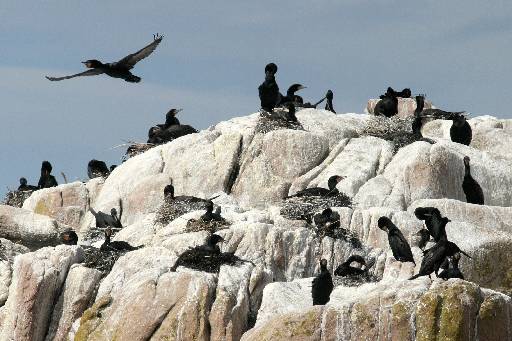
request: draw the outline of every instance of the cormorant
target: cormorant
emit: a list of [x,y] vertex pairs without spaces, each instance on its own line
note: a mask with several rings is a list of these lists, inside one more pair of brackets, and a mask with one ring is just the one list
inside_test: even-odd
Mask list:
[[213,201],[209,200],[207,201],[206,202],[206,211],[200,218],[201,220],[205,222],[216,221],[224,221],[224,218],[221,217],[220,210],[220,206],[218,206],[215,212],[213,210],[214,206]]
[[464,277],[458,266],[459,261],[461,256],[460,257],[460,253],[456,253],[451,257],[447,258],[449,263],[448,264],[448,268],[443,270],[439,273],[439,277],[444,279],[446,280],[452,278],[457,278],[464,279]]
[[[338,266],[334,272],[334,275],[339,276],[349,276],[360,275],[365,273],[369,270],[367,269],[365,260],[362,256],[356,255],[352,255],[343,263]],[[351,263],[356,262],[358,263],[362,266],[366,267],[364,270],[361,268],[353,267],[352,268]]]
[[109,169],[110,170],[110,174],[117,166],[118,165],[111,165]]
[[282,97],[279,92],[279,88],[275,80],[275,74],[277,71],[277,65],[273,63],[268,63],[265,68],[265,81],[258,87],[259,95],[260,100],[262,109],[270,113],[280,102]]
[[166,120],[164,125],[163,126],[164,129],[174,125],[180,125],[180,121],[176,117],[177,114],[183,110],[184,109],[176,109],[172,108],[174,109],[170,109],[166,115]]
[[189,125],[172,125],[167,128],[163,129],[162,127],[157,126],[151,127],[148,133],[148,139],[147,143],[156,144],[160,144],[165,143],[186,135],[199,132],[196,129]]
[[286,197],[289,198],[293,197],[314,196],[334,196],[340,193],[336,187],[339,182],[345,178],[344,176],[332,175],[328,180],[328,189],[317,187],[307,188],[296,193],[296,194]]
[[95,213],[95,209],[89,208],[90,212],[94,215],[96,222],[96,227],[101,228],[113,227],[119,229],[124,228],[120,220],[123,212],[123,207],[122,209],[121,201],[119,201],[120,207],[120,212],[118,217],[117,210],[114,208],[111,209],[110,215],[100,211]]
[[307,88],[301,84],[295,83],[288,88],[286,96],[282,97],[280,104],[285,105],[290,102],[294,104],[299,104],[297,105],[303,104],[303,100],[301,96],[294,94],[298,91],[302,89],[303,89]]
[[163,36],[156,34],[154,37],[154,41],[140,50],[127,56],[116,62],[103,64],[103,63],[95,59],[93,59],[82,62],[89,70],[73,75],[61,77],[50,77],[46,76],[47,79],[51,81],[58,81],[72,78],[80,76],[92,76],[102,74],[106,74],[111,77],[124,79],[125,81],[137,83],[140,82],[141,78],[132,74],[130,70],[134,67],[136,63],[150,55],[156,48],[162,40]]
[[484,196],[483,191],[481,187],[477,181],[473,178],[470,172],[470,159],[468,156],[464,156],[465,173],[462,185],[463,190],[466,197],[466,202],[474,204],[484,205]]
[[391,94],[386,93],[385,95],[381,96],[381,100],[377,103],[374,109],[374,114],[379,116],[383,116],[390,117],[397,115],[398,111],[398,100],[395,94],[393,93],[389,93]]
[[188,196],[184,195],[180,196],[175,196],[174,193],[174,187],[172,183],[172,178],[170,184],[165,186],[164,189],[164,198],[165,200],[174,201],[187,201],[191,203],[204,203],[205,210],[209,202],[219,196],[212,197],[208,199],[198,198],[200,197]]
[[186,251],[179,256],[175,263],[171,268],[171,271],[176,271],[177,267],[182,264],[183,258],[193,253],[196,258],[207,257],[211,257],[215,255],[219,255],[221,252],[220,247],[216,244],[225,240],[220,236],[215,234],[210,234],[207,238],[204,244],[197,246]]
[[110,172],[108,168],[105,163],[105,162],[94,159],[89,161],[88,166],[88,177],[91,179],[98,177],[106,177],[108,176]]
[[450,131],[450,137],[452,141],[458,143],[463,144],[469,146],[471,142],[472,138],[472,129],[467,121],[465,116],[461,113],[454,113],[451,118],[453,122]]
[[428,231],[433,238],[435,242],[438,242],[442,236],[446,236],[446,232],[445,228],[447,223],[451,221],[447,218],[442,216],[440,212],[437,208],[433,207],[419,207],[415,209],[414,213],[417,218],[424,221]]
[[326,95],[325,98],[327,99],[325,109],[326,110],[330,111],[336,114],[336,111],[334,110],[333,103],[333,94],[332,90],[328,90]]
[[27,185],[27,179],[23,177],[19,179],[20,185],[18,188],[18,191],[33,191],[38,189],[38,187],[36,186],[31,185]]
[[51,173],[52,169],[52,165],[48,161],[44,161],[42,162],[41,171],[41,175],[38,184],[38,189],[47,188],[58,186],[58,184],[55,178]]
[[113,250],[122,251],[131,251],[136,250],[143,247],[142,245],[140,246],[135,247],[124,241],[111,241],[110,239],[112,234],[112,230],[109,226],[105,231],[105,239],[104,243],[100,246],[100,250],[103,251],[115,251]]
[[77,245],[78,241],[78,237],[75,231],[71,230],[67,230],[67,231],[62,232],[60,236],[61,238],[62,243],[66,245]]
[[389,87],[388,87],[386,92],[385,94],[380,96],[381,99],[387,96],[399,97],[404,98],[410,98],[412,93],[411,94],[411,90],[408,88],[406,88],[399,92],[395,91],[393,88]]
[[336,212],[331,210],[333,209],[330,208],[326,208],[320,213],[318,213],[313,216],[313,220],[318,229],[326,226],[328,224],[338,222],[338,226],[336,227],[340,227],[339,226],[340,215]]
[[412,131],[414,135],[420,138],[422,137],[421,131],[422,123],[422,118],[421,114],[424,108],[424,96],[420,95],[419,95],[415,97],[416,101],[416,108],[414,112],[414,118],[412,124]]
[[313,279],[312,284],[312,293],[313,305],[325,305],[329,301],[331,292],[333,291],[334,285],[332,280],[332,276],[327,268],[327,260],[323,259],[320,262],[320,273]]
[[388,241],[394,257],[397,261],[404,262],[411,262],[415,264],[414,258],[409,244],[406,239],[396,225],[394,225],[390,219],[384,216],[378,219],[378,227],[384,231],[386,231],[388,235]]
[[422,250],[424,250],[425,247],[429,241],[431,236],[429,231],[426,229],[422,229],[417,232],[418,237],[419,235],[420,237],[420,239],[418,243],[418,247]]

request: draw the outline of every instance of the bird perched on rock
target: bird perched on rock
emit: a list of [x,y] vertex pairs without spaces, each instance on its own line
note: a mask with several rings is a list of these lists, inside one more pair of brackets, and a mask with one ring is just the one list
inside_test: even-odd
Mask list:
[[38,184],[38,189],[47,188],[58,186],[58,184],[54,176],[52,174],[51,176],[52,167],[51,163],[47,161],[43,161],[42,163],[41,170],[41,175]]
[[192,259],[199,262],[204,259],[215,257],[220,255],[221,253],[220,247],[217,244],[224,241],[224,239],[222,236],[215,234],[210,234],[207,238],[204,244],[195,247],[185,251],[180,255],[175,263],[171,268],[171,271],[176,271],[177,267],[181,265],[186,265],[187,261]]
[[415,97],[416,101],[416,108],[414,112],[414,116],[412,124],[412,131],[414,135],[418,138],[422,137],[421,131],[422,123],[423,118],[421,114],[422,114],[424,107],[424,96],[420,95],[419,95]]
[[326,226],[328,224],[334,223],[338,222],[337,226],[333,226],[333,228],[341,226],[339,225],[340,217],[339,213],[338,213],[334,211],[333,212],[331,208],[326,208],[320,213],[318,213],[313,216],[313,220],[318,229]]
[[89,210],[95,218],[96,223],[96,227],[103,229],[109,227],[113,227],[122,230],[123,226],[120,220],[123,212],[122,203],[123,202],[119,201],[120,209],[119,216],[116,209],[114,208],[111,209],[110,214],[107,214],[101,211],[97,212],[90,206]]
[[332,276],[327,268],[327,260],[323,259],[320,262],[320,273],[313,279],[312,284],[312,293],[313,305],[325,305],[329,301],[331,292],[333,291],[334,285],[332,280]]
[[[338,266],[334,272],[335,276],[350,276],[361,275],[368,272],[368,268],[365,260],[362,256],[358,255],[352,255],[344,262]],[[365,269],[360,268],[351,266],[354,262],[358,263],[362,266],[365,266]]]
[[287,197],[288,198],[296,197],[311,196],[333,196],[338,194],[339,192],[336,187],[339,182],[345,178],[344,176],[334,175],[328,179],[328,189],[324,188],[317,187],[307,188],[303,190],[299,191],[295,194]]
[[19,179],[20,185],[18,188],[18,191],[33,191],[38,189],[38,187],[37,186],[29,185],[27,183],[27,179],[23,177]]
[[62,244],[69,245],[77,245],[78,239],[78,237],[75,231],[71,230],[67,230],[67,231],[62,232],[60,236],[62,243]]
[[94,159],[89,161],[88,166],[88,177],[91,179],[98,177],[107,177],[110,173],[110,172],[104,161],[100,161]]
[[258,88],[259,96],[261,104],[261,108],[266,111],[270,113],[281,101],[281,95],[277,84],[275,79],[275,75],[278,69],[276,64],[272,63],[268,63],[265,68],[265,80]]
[[410,98],[412,93],[411,94],[411,90],[408,88],[406,88],[399,92],[390,87],[388,87],[386,92],[385,94],[380,96],[381,99],[387,96],[391,96],[405,98]]
[[336,111],[334,110],[333,103],[333,94],[332,90],[328,90],[326,95],[325,97],[327,101],[326,100],[325,110],[331,111],[332,112],[336,114]]
[[378,221],[378,227],[382,230],[387,232],[388,236],[388,241],[394,257],[397,261],[404,262],[411,262],[415,264],[414,258],[409,244],[406,239],[396,225],[393,224],[389,218],[385,217],[381,217]]
[[484,196],[483,191],[481,187],[477,181],[472,177],[470,170],[470,159],[467,155],[464,158],[465,173],[462,185],[463,190],[466,197],[466,201],[473,204],[484,205]]
[[180,122],[176,116],[177,114],[183,110],[184,109],[175,109],[173,108],[168,111],[166,115],[166,120],[164,125],[162,125],[163,130],[164,129],[167,129],[168,127],[176,125],[180,125]]
[[417,207],[414,212],[415,216],[420,220],[425,221],[425,225],[429,233],[434,239],[435,242],[439,241],[442,236],[446,236],[446,224],[451,221],[447,218],[442,216],[440,212],[437,208],[433,207]]
[[290,102],[294,104],[295,105],[299,105],[303,104],[303,98],[295,93],[300,90],[307,88],[301,84],[296,83],[294,84],[293,84],[288,88],[286,96],[282,97],[280,103],[278,104],[283,105],[285,105]]
[[143,247],[142,245],[140,246],[135,247],[124,241],[111,241],[112,231],[113,230],[109,227],[107,228],[106,228],[104,233],[105,235],[105,239],[104,243],[100,246],[100,250],[103,251],[131,251],[136,250]]
[[439,277],[444,279],[446,280],[452,278],[457,278],[464,279],[464,277],[458,266],[459,261],[461,257],[460,253],[455,253],[452,257],[448,257],[448,265],[447,269],[442,270],[439,274]]
[[467,121],[465,115],[462,113],[454,113],[451,117],[452,121],[453,121],[452,125],[450,129],[450,137],[452,141],[458,143],[463,144],[469,146],[471,142],[472,138],[472,131],[471,127]]
[[172,125],[166,128],[157,126],[151,127],[148,133],[148,138],[147,143],[155,144],[159,144],[166,143],[183,136],[190,134],[197,133],[198,131],[190,125]]
[[200,218],[201,220],[205,222],[216,221],[221,222],[225,220],[221,215],[221,210],[220,206],[218,206],[216,211],[215,212],[213,211],[214,207],[213,201],[209,200],[206,203],[206,211]]
[[51,81],[59,81],[81,76],[91,76],[105,74],[111,77],[124,79],[126,81],[136,83],[140,82],[141,78],[132,74],[130,71],[135,65],[139,61],[147,57],[153,52],[163,39],[163,36],[156,34],[154,37],[154,41],[140,50],[127,56],[116,62],[110,63],[103,63],[95,59],[93,59],[82,62],[89,70],[73,75],[61,77],[50,77],[46,76],[47,79]]
[[398,111],[398,100],[396,95],[393,91],[392,93],[387,93],[381,97],[380,101],[376,105],[374,109],[374,115],[380,116],[391,117],[397,115]]
[[430,232],[426,229],[421,229],[415,234],[417,235],[421,238],[420,239],[418,242],[418,247],[422,250],[424,250],[425,247],[430,240],[431,234],[430,236]]

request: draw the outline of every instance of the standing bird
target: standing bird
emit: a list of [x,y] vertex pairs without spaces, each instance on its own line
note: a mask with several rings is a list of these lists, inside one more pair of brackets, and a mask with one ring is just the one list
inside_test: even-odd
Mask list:
[[473,178],[470,172],[470,159],[467,155],[464,158],[465,173],[462,185],[463,190],[466,197],[466,202],[474,204],[484,205],[484,196],[483,191],[481,187],[477,181]]
[[333,103],[333,94],[332,90],[328,90],[325,97],[327,99],[325,109],[326,110],[330,111],[336,114],[336,111],[334,110]]
[[449,264],[447,269],[445,269],[439,273],[439,277],[444,279],[446,280],[452,278],[457,278],[464,279],[464,277],[458,266],[459,261],[461,256],[460,253],[455,253],[453,256],[448,258],[449,260]]
[[166,115],[166,119],[165,124],[162,126],[164,130],[165,129],[169,128],[170,126],[179,125],[180,125],[180,121],[176,118],[176,115],[184,109],[176,109],[172,108],[174,109],[170,109]]
[[446,224],[451,221],[447,218],[442,216],[440,212],[437,208],[433,207],[419,207],[415,209],[414,213],[417,218],[424,221],[428,231],[433,238],[435,242],[438,242],[442,236],[446,236]]
[[119,217],[115,208],[111,208],[110,215],[100,211],[96,212],[95,210],[90,207],[89,210],[95,218],[96,226],[98,228],[104,228],[113,227],[122,230],[123,226],[120,220],[123,212],[122,204],[121,200],[119,201],[120,209]]
[[78,239],[78,237],[75,231],[71,230],[67,230],[67,231],[62,232],[60,236],[61,238],[62,244],[69,245],[77,245]]
[[424,96],[420,95],[419,95],[415,97],[416,101],[416,108],[414,112],[414,118],[412,124],[412,131],[414,135],[418,138],[422,137],[421,131],[422,123],[422,119],[423,119],[421,114],[423,110],[424,106]]
[[148,133],[148,139],[147,143],[155,144],[159,144],[166,143],[183,136],[190,134],[197,133],[198,131],[190,125],[172,125],[166,128],[158,126],[151,127]]
[[280,102],[282,97],[279,91],[279,88],[275,80],[275,75],[278,69],[276,64],[272,63],[268,63],[265,68],[265,81],[258,87],[259,95],[260,100],[262,109],[270,113]]
[[224,221],[224,219],[221,215],[221,209],[219,205],[214,213],[214,210],[213,212],[214,205],[212,201],[208,200],[206,203],[206,212],[199,218],[203,221],[206,222],[215,221],[220,222]]
[[[350,276],[361,275],[369,271],[365,260],[362,256],[358,255],[352,255],[343,263],[338,266],[334,272],[335,276]],[[354,267],[350,265],[354,262],[358,263],[362,266],[365,266],[365,269]]]
[[41,175],[38,184],[38,188],[40,189],[53,187],[58,186],[58,184],[54,176],[52,174],[51,176],[52,167],[51,163],[47,161],[43,161],[42,163],[41,170]]
[[413,256],[412,251],[409,244],[406,239],[396,225],[393,224],[389,218],[382,216],[378,221],[378,227],[382,230],[387,232],[388,236],[388,241],[394,257],[397,261],[404,262],[411,262],[415,264]]
[[334,196],[340,193],[336,187],[339,182],[345,178],[344,176],[332,175],[328,180],[328,189],[317,187],[307,188],[296,193],[296,194],[286,197],[289,198],[293,197],[316,196]]
[[154,41],[140,50],[127,56],[116,62],[103,64],[103,63],[95,59],[93,59],[82,62],[89,70],[73,75],[61,77],[50,77],[46,76],[47,79],[51,81],[59,81],[81,76],[90,76],[99,75],[104,73],[111,77],[124,79],[126,81],[136,83],[140,82],[141,78],[132,74],[130,71],[135,65],[139,61],[147,57],[153,52],[163,39],[164,38],[157,33],[154,37]]
[[465,115],[462,113],[453,113],[452,118],[453,123],[450,129],[450,137],[452,141],[458,143],[463,144],[469,146],[471,142],[472,138],[472,131],[471,127],[467,121]]
[[398,101],[397,97],[394,92],[392,93],[386,93],[385,95],[381,96],[381,100],[377,103],[374,109],[374,114],[378,116],[382,116],[391,117],[397,115],[398,111]]
[[142,245],[140,246],[135,247],[124,241],[111,241],[110,239],[112,234],[112,230],[109,226],[105,231],[105,239],[104,243],[100,246],[100,250],[103,251],[131,251],[136,250],[143,247]]
[[312,293],[313,305],[324,305],[329,301],[331,292],[333,291],[334,285],[332,280],[332,276],[327,268],[327,260],[323,259],[320,262],[320,273],[313,279],[312,284]]
[[110,172],[104,161],[101,161],[93,159],[93,160],[89,161],[88,166],[88,177],[91,179],[98,177],[106,177],[108,176]]

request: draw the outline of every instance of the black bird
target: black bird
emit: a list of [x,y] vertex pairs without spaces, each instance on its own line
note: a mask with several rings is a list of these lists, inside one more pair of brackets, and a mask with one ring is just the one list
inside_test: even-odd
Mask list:
[[191,203],[201,203],[204,205],[204,209],[206,209],[208,202],[211,202],[211,200],[215,199],[217,196],[206,199],[201,198],[192,196],[188,196],[184,195],[180,196],[175,196],[174,191],[174,187],[172,183],[172,178],[170,184],[165,186],[164,191],[164,199],[170,201],[185,201]]
[[214,205],[212,201],[208,200],[206,203],[206,211],[200,218],[201,220],[205,222],[216,221],[224,221],[224,219],[221,215],[220,212],[220,206],[218,206],[216,211],[215,212],[213,211]]
[[41,175],[38,184],[38,189],[47,188],[58,186],[58,184],[54,176],[52,174],[51,176],[52,167],[51,163],[47,161],[43,161],[42,163],[41,170]]
[[120,211],[118,216],[116,208],[111,209],[110,215],[100,211],[98,212],[91,208],[89,208],[90,212],[94,215],[96,222],[96,227],[101,228],[113,227],[119,229],[123,228],[121,221],[121,217],[123,212],[122,203],[123,202],[119,201],[120,207]]
[[197,133],[198,131],[190,125],[172,125],[164,129],[164,128],[157,126],[151,127],[148,133],[148,139],[147,143],[155,144],[159,144],[166,143],[183,136],[190,134]]
[[67,230],[67,231],[62,232],[60,236],[61,238],[62,243],[66,245],[77,245],[78,239],[78,237],[75,231],[71,230]]
[[452,141],[458,143],[463,144],[469,146],[471,142],[472,138],[472,129],[467,121],[465,116],[461,113],[455,113],[452,117],[452,121],[453,121],[452,125],[450,129],[450,137]]
[[431,236],[429,231],[426,229],[422,229],[416,233],[418,234],[416,235],[420,236],[420,239],[418,243],[418,247],[422,250],[424,250],[425,247],[429,241]]
[[294,94],[298,91],[302,89],[303,89],[307,88],[301,84],[295,83],[288,88],[286,96],[282,97],[281,101],[280,102],[281,105],[285,105],[290,102],[296,105],[300,105],[303,104],[303,99],[301,96]]
[[51,81],[59,81],[81,76],[92,76],[102,74],[106,74],[111,77],[124,79],[126,81],[136,83],[140,82],[141,78],[132,74],[130,71],[135,65],[139,61],[147,57],[153,52],[163,39],[163,36],[156,34],[154,37],[154,41],[140,50],[127,56],[116,62],[103,64],[103,63],[95,59],[93,59],[82,62],[89,70],[73,75],[61,77],[50,77],[46,76],[47,79]]
[[[362,256],[356,255],[352,255],[343,263],[338,266],[334,272],[334,275],[339,276],[349,276],[360,275],[366,273],[368,270],[366,266],[366,261],[365,260]],[[359,268],[351,266],[351,265],[354,261],[358,263],[362,266],[366,267],[366,269]]]
[[442,216],[440,212],[437,208],[433,207],[419,207],[415,209],[414,213],[417,218],[424,221],[428,231],[433,238],[435,242],[438,242],[442,236],[446,236],[446,224],[451,221],[447,218]]
[[410,98],[412,93],[411,94],[411,90],[408,88],[406,88],[399,92],[398,92],[393,89],[394,88],[388,87],[386,92],[385,94],[380,96],[381,99],[387,96],[391,96],[405,98]]
[[412,131],[415,136],[419,138],[423,137],[422,136],[421,132],[422,122],[423,117],[421,115],[424,108],[424,96],[420,95],[419,95],[415,97],[416,101],[416,108],[414,112],[414,118],[412,124]]
[[404,262],[411,262],[415,264],[414,258],[409,244],[406,239],[396,225],[394,225],[390,219],[386,217],[381,217],[378,221],[378,227],[384,231],[386,231],[388,235],[388,241],[394,257],[397,261]]
[[334,110],[333,103],[333,94],[332,90],[328,90],[326,95],[325,98],[327,99],[325,109],[326,110],[330,111],[336,114],[336,111]]
[[389,93],[391,94],[386,93],[385,95],[381,96],[381,100],[377,103],[374,109],[374,114],[379,116],[383,116],[390,117],[397,115],[398,111],[398,100],[395,94],[393,93]]
[[118,166],[116,165],[111,165],[109,169],[110,173]]
[[186,251],[180,255],[175,263],[171,268],[171,271],[176,271],[177,267],[183,264],[183,259],[190,255],[190,254],[194,254],[194,258],[210,257],[221,254],[220,248],[217,244],[225,240],[220,236],[215,234],[210,234],[207,238],[204,244],[197,246]]
[[312,293],[313,305],[325,305],[329,301],[331,292],[333,291],[334,285],[332,280],[332,276],[327,268],[327,260],[323,259],[320,262],[320,273],[313,279],[312,284]]
[[88,166],[88,177],[91,179],[98,177],[106,177],[108,176],[110,172],[104,161],[100,161],[94,159],[89,161]]
[[176,117],[177,114],[183,110],[184,109],[175,109],[173,108],[168,111],[166,115],[166,119],[165,123],[162,127],[163,129],[167,129],[168,127],[176,125],[180,125],[180,121]]
[[331,210],[333,209],[330,208],[326,208],[320,213],[318,213],[313,216],[313,220],[316,226],[319,228],[325,227],[328,224],[338,222],[338,226],[336,227],[340,227],[339,226],[340,215],[336,212]]
[[298,122],[298,120],[296,116],[296,110],[295,106],[293,102],[289,102],[285,105],[288,110],[287,111],[285,114],[285,118],[287,121],[294,122]]
[[265,68],[265,81],[258,87],[259,95],[260,100],[262,109],[270,113],[281,101],[282,96],[279,91],[279,88],[275,80],[275,74],[277,71],[277,65],[273,63],[268,63]]
[[317,187],[307,188],[296,193],[296,194],[286,197],[289,198],[295,197],[314,196],[334,196],[340,193],[336,187],[339,182],[346,178],[343,176],[333,175],[328,180],[328,189]]
[[463,190],[466,197],[466,202],[474,204],[484,205],[484,196],[483,191],[481,187],[477,181],[472,177],[470,170],[470,159],[468,156],[464,156],[465,173],[462,185]]
[[456,253],[451,257],[447,259],[450,259],[448,268],[443,270],[439,273],[439,277],[444,279],[446,280],[452,278],[457,278],[464,279],[464,277],[458,266],[459,261],[461,256],[460,257],[460,253]]
[[38,189],[38,187],[37,186],[29,185],[27,183],[27,179],[23,177],[19,179],[20,185],[18,188],[18,191],[33,191]]
[[131,251],[136,250],[143,247],[142,245],[140,246],[135,247],[124,241],[111,241],[110,239],[112,234],[112,230],[109,226],[105,231],[105,239],[104,243],[100,246],[100,250],[103,251]]

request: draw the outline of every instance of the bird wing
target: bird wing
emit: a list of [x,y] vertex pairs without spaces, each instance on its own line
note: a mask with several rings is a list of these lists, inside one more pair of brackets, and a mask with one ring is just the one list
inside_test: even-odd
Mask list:
[[76,77],[83,76],[91,76],[98,75],[103,73],[103,71],[99,69],[90,69],[83,72],[72,75],[60,77],[53,77],[45,76],[48,80],[53,81],[59,81]]
[[125,57],[118,61],[117,64],[122,64],[129,69],[133,68],[136,63],[145,58],[149,56],[156,48],[162,40],[164,36],[154,35],[154,41],[145,47],[136,52]]
[[395,258],[398,260],[397,256],[398,257],[403,259],[405,258],[410,260],[414,260],[410,246],[400,230],[396,229],[394,233],[390,233],[389,237],[393,239],[394,243],[397,247],[393,248],[392,246],[392,251]]

